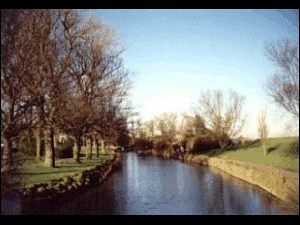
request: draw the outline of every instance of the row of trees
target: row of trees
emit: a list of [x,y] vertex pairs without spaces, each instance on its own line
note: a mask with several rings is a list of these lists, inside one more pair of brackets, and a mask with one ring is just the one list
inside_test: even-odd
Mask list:
[[[179,126],[176,114],[172,113],[165,113],[151,120],[144,123],[137,121],[135,125],[135,138],[148,139],[158,142],[162,140],[169,145],[179,142],[185,147],[185,143],[200,135],[202,139],[217,141],[220,147],[224,148],[231,144],[230,139],[240,136],[245,123],[245,115],[243,112],[243,108],[246,98],[233,91],[229,91],[226,96],[222,90],[207,91],[201,93],[198,106],[194,110],[193,115],[184,114]],[[277,106],[283,109],[295,119],[299,119],[299,45],[298,41],[284,40],[276,42],[269,42],[266,47],[268,57],[274,63],[277,68],[276,72],[266,80],[266,93]],[[268,136],[269,128],[267,121],[267,112],[265,108],[259,114],[257,118],[257,129],[265,154],[267,154],[265,142]]]
[[60,131],[67,134],[75,141],[74,157],[79,163],[83,136],[92,140],[90,142],[94,141],[98,144],[99,139],[117,140],[122,135],[127,134],[127,119],[129,111],[125,104],[127,95],[130,85],[127,72],[124,68],[120,55],[122,51],[118,48],[113,31],[110,27],[98,21],[84,18],[82,11],[67,9],[54,9],[50,10],[1,10],[1,139],[4,143],[3,162],[4,170],[11,168],[13,164],[12,145],[13,141],[18,139],[26,133],[33,134],[36,140],[37,157],[40,156],[41,137],[44,137],[45,145],[45,165],[55,167],[55,134]]
[[197,136],[201,136],[203,138],[209,139],[210,142],[214,141],[222,148],[224,148],[231,144],[230,140],[237,137],[241,132],[245,122],[245,114],[243,113],[243,109],[245,98],[237,93],[230,90],[226,93],[220,90],[208,90],[202,92],[199,101],[198,107],[195,108],[193,114],[189,115],[183,113],[181,121],[178,121],[177,115],[174,113],[164,113],[144,123],[137,121],[135,126],[136,138],[144,139],[148,139],[156,141],[163,141],[169,145],[177,143],[186,148],[186,143]]

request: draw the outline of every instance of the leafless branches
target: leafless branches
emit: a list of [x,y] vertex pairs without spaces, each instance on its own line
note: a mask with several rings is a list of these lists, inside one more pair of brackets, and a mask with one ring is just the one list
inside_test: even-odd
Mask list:
[[163,140],[167,141],[170,144],[172,144],[178,132],[177,123],[177,117],[176,113],[164,113],[159,116],[155,118],[156,122],[157,129]]
[[266,47],[269,59],[272,61],[279,70],[269,77],[266,84],[267,93],[271,98],[277,105],[293,115],[294,117],[299,118],[299,42],[288,40],[280,40],[282,41],[268,43]]
[[262,143],[262,145],[264,152],[265,156],[267,154],[267,150],[265,144],[265,140],[267,139],[268,135],[268,131],[267,117],[267,113],[265,109],[261,111],[261,112],[258,116],[257,121],[257,125],[258,133]]
[[91,20],[84,20],[78,10],[64,9],[54,9],[50,10],[1,10],[1,127],[1,135],[5,140],[5,160],[12,164],[12,153],[11,149],[12,141],[30,128],[34,128],[38,144],[42,131],[45,138],[45,166],[55,166],[55,146],[54,133],[58,129],[74,137],[77,146],[79,158],[82,137],[97,133],[103,138],[117,138],[120,132],[124,132],[127,128],[127,115],[124,105],[130,85],[120,55],[122,51],[115,46],[115,39],[112,29],[99,21]]
[[220,90],[216,90],[212,91],[208,90],[201,93],[198,109],[201,116],[202,117],[207,128],[211,130],[217,141],[218,140],[221,147],[226,147],[230,138],[236,137],[242,130],[244,125],[245,119],[243,112],[243,107],[245,99],[244,97],[239,95],[233,91],[229,91],[225,99],[224,93]]

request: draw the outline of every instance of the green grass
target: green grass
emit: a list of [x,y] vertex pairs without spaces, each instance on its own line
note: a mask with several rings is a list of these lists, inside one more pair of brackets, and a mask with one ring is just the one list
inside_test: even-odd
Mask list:
[[242,146],[238,149],[234,150],[218,150],[214,152],[211,156],[218,156],[218,157],[231,159],[243,161],[250,162],[263,165],[267,165],[293,171],[299,171],[299,141],[298,137],[290,137],[286,138],[270,138],[266,140],[266,146],[269,151],[269,153],[265,156],[262,149],[260,141],[255,141],[249,144]]
[[82,163],[77,163],[72,159],[62,159],[56,161],[56,167],[54,168],[45,167],[42,159],[38,161],[35,160],[34,156],[30,156],[22,154],[17,155],[22,161],[22,165],[19,170],[20,174],[20,182],[21,186],[29,186],[34,184],[50,182],[50,181],[55,180],[66,177],[72,175],[79,174],[83,171],[93,166],[102,164],[107,160],[113,158],[113,154],[114,153],[110,152],[105,154],[100,154],[98,159],[94,154],[92,159],[88,160],[82,157]]

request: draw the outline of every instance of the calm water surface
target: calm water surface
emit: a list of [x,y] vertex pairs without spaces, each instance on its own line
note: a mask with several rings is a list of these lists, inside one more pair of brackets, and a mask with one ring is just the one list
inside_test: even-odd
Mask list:
[[100,186],[92,189],[76,197],[72,200],[59,207],[49,206],[45,209],[31,207],[23,210],[22,214],[130,214],[283,214],[279,206],[282,202],[260,189],[240,180],[227,175],[218,171],[196,165],[186,164],[176,160],[168,160],[156,157],[145,157],[139,156],[134,153],[125,153],[123,156],[123,163],[122,168],[115,172]]

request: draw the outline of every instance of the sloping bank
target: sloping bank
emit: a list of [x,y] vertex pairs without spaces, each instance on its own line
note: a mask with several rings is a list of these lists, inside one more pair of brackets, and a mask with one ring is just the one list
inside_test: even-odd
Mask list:
[[116,169],[121,165],[121,155],[117,152],[112,159],[108,160],[102,164],[91,167],[80,174],[76,174],[46,183],[35,184],[33,185],[19,190],[19,194],[24,204],[41,203],[45,204],[50,203],[56,203],[73,198],[78,194],[84,192],[89,188],[98,185],[104,181],[108,176],[112,172]]
[[[152,150],[145,152],[138,152],[139,154],[146,155],[154,155],[161,156],[167,158],[172,158],[179,159],[186,162],[191,162],[203,165],[217,168],[229,174],[242,180],[246,181],[259,187],[270,193],[276,197],[286,202],[291,202],[291,198],[299,198],[299,177],[299,173],[280,169],[270,166],[265,166],[252,163],[245,162],[234,160],[226,159],[215,157],[210,157],[202,155],[186,155],[177,157],[173,157],[169,154],[163,153],[164,154],[159,154]],[[297,200],[299,203],[299,199]]]

